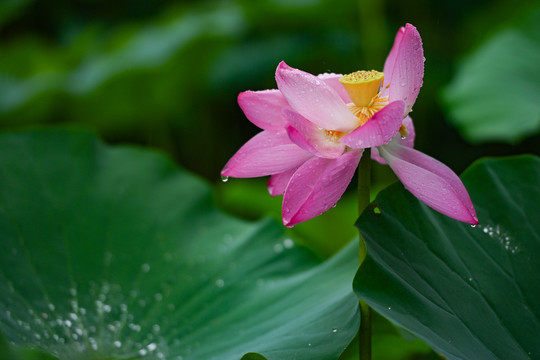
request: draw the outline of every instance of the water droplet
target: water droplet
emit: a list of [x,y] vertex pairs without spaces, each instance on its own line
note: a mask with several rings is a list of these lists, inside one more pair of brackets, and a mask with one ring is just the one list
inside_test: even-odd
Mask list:
[[114,341],[113,345],[118,348],[119,348],[123,345],[122,344],[121,342],[117,340],[118,341]]
[[281,244],[275,244],[274,247],[274,252],[279,253],[283,252],[283,245]]
[[336,328],[332,329],[333,334],[334,333],[336,333],[340,330],[337,328]]
[[283,241],[284,248],[289,249],[293,247],[294,245],[294,244],[293,240],[292,240],[288,238]]
[[310,343],[308,343],[308,347],[311,347],[313,345]]
[[471,278],[470,276],[468,279],[469,282],[472,282],[473,280],[472,276]]
[[154,343],[151,343],[147,345],[147,349],[150,351],[154,351],[157,347],[158,346]]
[[228,182],[229,178],[228,176],[221,176],[221,181],[224,183]]
[[519,251],[519,247],[515,244],[513,238],[499,225],[484,225],[478,224],[478,228],[485,234],[486,234],[494,240],[500,243],[504,250],[508,251],[509,253],[514,254]]
[[146,263],[142,265],[142,268],[143,272],[149,272],[150,270],[150,265]]
[[469,225],[473,228],[474,228],[478,225],[474,224]]
[[220,287],[221,288],[223,287],[225,283],[223,279],[217,279],[215,282],[216,286]]
[[393,308],[389,307],[388,306],[388,310],[391,310]]

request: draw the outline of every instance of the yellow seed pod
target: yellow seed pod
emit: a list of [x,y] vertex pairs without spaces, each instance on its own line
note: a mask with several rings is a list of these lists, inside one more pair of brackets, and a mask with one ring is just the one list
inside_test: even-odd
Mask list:
[[378,94],[384,79],[384,73],[372,70],[370,71],[357,71],[353,73],[345,75],[339,79],[345,88],[350,98],[356,106],[368,106],[373,98]]

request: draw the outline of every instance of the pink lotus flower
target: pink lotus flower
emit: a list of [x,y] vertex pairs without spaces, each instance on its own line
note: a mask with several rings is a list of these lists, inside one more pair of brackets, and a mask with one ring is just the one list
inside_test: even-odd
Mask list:
[[248,91],[239,94],[238,101],[247,118],[254,124],[264,130],[250,140],[231,158],[222,171],[222,176],[239,177],[255,177],[271,175],[268,185],[271,196],[284,195],[282,211],[283,223],[289,227],[322,214],[339,200],[353,177],[364,149],[372,147],[372,157],[379,162],[388,164],[408,190],[430,207],[454,219],[473,224],[479,223],[468,193],[460,180],[447,166],[412,148],[415,134],[412,120],[408,115],[417,98],[422,82],[424,70],[424,59],[421,38],[415,27],[408,24],[397,32],[394,44],[386,60],[383,72],[361,71],[347,75],[323,74],[315,76],[280,63],[276,71],[278,90]]

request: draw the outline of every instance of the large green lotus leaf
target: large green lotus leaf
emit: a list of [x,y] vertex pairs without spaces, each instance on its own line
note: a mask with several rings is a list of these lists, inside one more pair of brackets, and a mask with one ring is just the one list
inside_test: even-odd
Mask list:
[[251,358],[286,359],[336,359],[354,336],[359,322],[357,303],[351,284],[357,265],[357,249],[353,243],[328,261],[323,262],[285,236],[281,225],[269,220],[252,223],[237,220],[215,209],[212,204],[209,186],[178,168],[168,159],[150,151],[127,147],[108,147],[89,134],[64,130],[7,134],[0,137],[0,327],[9,341],[16,345],[37,347],[64,359],[146,358],[155,359],[239,359],[249,352]]
[[476,207],[480,223],[475,227],[455,221],[437,213],[421,203],[398,184],[382,192],[376,199],[379,211],[368,211],[361,216],[357,224],[367,244],[369,254],[357,273],[354,283],[356,293],[382,315],[421,338],[449,359],[540,359],[540,262],[537,257],[540,251],[540,159],[531,155],[515,158],[482,160],[468,169],[462,178]]
[[458,128],[466,139],[472,142],[482,142],[491,141],[512,142],[536,133],[540,130],[540,66],[540,13],[539,9],[521,22],[519,26],[501,31],[465,59],[456,76],[444,92],[444,99],[449,108],[450,119]]

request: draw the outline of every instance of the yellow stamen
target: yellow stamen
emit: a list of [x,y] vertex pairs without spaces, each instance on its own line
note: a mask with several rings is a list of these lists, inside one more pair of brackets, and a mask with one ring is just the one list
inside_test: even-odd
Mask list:
[[347,133],[345,133],[340,131],[332,130],[325,130],[326,132],[327,137],[331,140],[336,142],[342,137]]
[[402,124],[400,127],[399,132],[402,138],[403,139],[404,139],[408,136],[408,132],[406,126]]
[[384,79],[384,73],[372,70],[370,71],[359,71],[343,76],[339,80],[343,85],[354,104],[359,107],[364,107],[369,106],[372,101],[378,94]]

